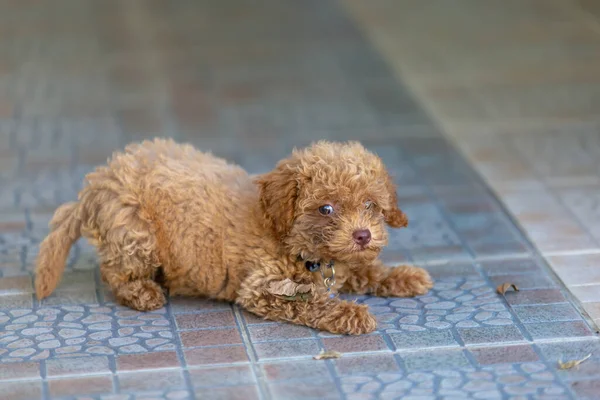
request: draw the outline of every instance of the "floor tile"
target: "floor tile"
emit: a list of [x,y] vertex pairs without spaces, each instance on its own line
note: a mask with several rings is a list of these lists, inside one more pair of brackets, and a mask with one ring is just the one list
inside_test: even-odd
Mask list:
[[543,253],[567,252],[588,250],[597,248],[597,243],[581,225],[570,217],[566,209],[554,197],[548,190],[535,190],[510,191],[501,189],[499,193],[510,212],[514,215],[538,249]]
[[91,357],[74,357],[50,359],[46,361],[46,373],[47,377],[51,378],[63,376],[83,375],[92,374],[110,374],[111,370],[109,366],[109,359],[105,356],[93,356]]
[[550,305],[522,306],[513,308],[519,319],[524,323],[539,323],[565,321],[574,321],[581,320],[581,317],[574,307],[569,304],[554,304]]
[[585,337],[592,336],[593,332],[587,324],[583,321],[569,321],[567,322],[554,322],[550,323],[546,322],[540,323],[532,323],[524,324],[524,328],[531,336],[533,340],[558,338],[579,337]]
[[552,280],[549,276],[540,271],[539,273],[530,274],[497,275],[490,277],[490,281],[496,286],[506,283],[514,283],[520,290],[533,289],[553,288],[557,286],[557,283]]
[[41,381],[14,381],[10,382],[0,382],[0,389],[2,394],[8,398],[12,400],[27,400],[36,398],[40,398],[42,395],[42,385]]
[[513,275],[533,273],[539,273],[543,271],[543,268],[537,260],[526,258],[527,259],[519,258],[517,259],[510,259],[487,261],[479,262],[482,268],[489,276],[506,275]]
[[538,346],[542,355],[553,364],[557,365],[558,361],[565,362],[576,360],[580,360],[591,354],[590,358],[580,364],[577,368],[565,369],[558,369],[557,374],[568,381],[586,378],[594,378],[598,379],[600,376],[599,370],[600,362],[600,342],[597,340],[587,340],[581,341],[541,344]]
[[260,399],[258,392],[258,388],[255,386],[235,386],[233,387],[211,388],[199,388],[194,391],[198,399],[199,398],[213,400],[252,400],[256,400]]
[[524,341],[525,339],[519,329],[515,326],[509,326],[491,327],[463,328],[457,330],[460,336],[465,345],[473,345],[486,343],[489,344],[496,344],[506,342]]
[[291,340],[272,342],[255,343],[254,346],[255,351],[259,360],[278,358],[299,357],[311,357],[316,355],[320,352],[318,341],[314,339],[304,339],[300,340]]
[[84,395],[109,394],[113,393],[113,384],[111,376],[89,376],[87,377],[65,378],[49,380],[48,383],[49,392],[50,396],[58,398],[62,397]]
[[594,254],[589,255],[557,256],[549,257],[548,259],[553,268],[557,273],[565,284],[569,286],[574,285],[579,285],[596,283],[600,283],[600,272],[597,267],[598,263],[600,260],[600,255]]
[[85,304],[98,304],[98,300],[97,295],[95,290],[87,290],[59,291],[53,293],[49,296],[41,301],[42,306],[59,306]]
[[185,387],[182,371],[177,369],[177,370],[150,371],[138,372],[124,372],[117,375],[120,391],[125,392],[139,392],[156,390],[175,389],[180,389]]
[[155,369],[181,367],[177,354],[175,352],[167,351],[163,352],[158,352],[138,354],[126,354],[116,357],[116,367],[117,371],[134,371],[148,369]]
[[208,313],[192,314],[184,314],[178,315],[175,317],[178,329],[198,329],[216,327],[231,327],[235,326],[235,323],[233,313],[229,310],[224,311],[217,311]]
[[179,334],[183,347],[190,347],[207,346],[223,344],[227,345],[234,344],[242,344],[242,340],[236,327],[229,329],[213,329],[207,330],[185,331],[179,333]]
[[222,310],[230,309],[230,304],[226,302],[221,302],[192,297],[173,297],[168,300],[172,311],[177,314],[180,313],[192,313],[205,311]]
[[582,302],[596,302],[600,301],[600,284],[592,284],[588,285],[573,285],[569,287],[569,289],[577,299],[578,299]]
[[376,351],[389,351],[389,348],[384,339],[381,335],[365,335],[363,336],[349,336],[329,338],[323,338],[322,341],[324,346],[327,351],[335,351],[343,353],[371,352]]
[[600,382],[596,379],[591,379],[593,380],[578,381],[572,382],[572,389],[579,399],[586,400],[590,400],[596,398],[600,390]]
[[339,399],[340,395],[333,381],[328,382],[320,382],[317,386],[308,382],[277,382],[269,384],[269,391],[273,398],[287,398],[296,400],[303,399]]
[[38,362],[15,362],[17,363],[0,364],[0,381],[6,380],[21,379],[37,379],[41,378],[40,373],[40,366]]
[[1,297],[0,305],[0,309],[31,308],[33,305],[33,298],[32,294],[12,294],[10,295],[5,295]]
[[304,380],[310,380],[314,382],[322,380],[329,380],[329,375],[326,362],[321,362],[315,363],[313,359],[308,360],[296,360],[293,362],[284,362],[280,361],[274,362],[266,362],[261,365],[264,376],[268,381]]
[[193,386],[198,388],[201,387],[228,386],[241,385],[250,385],[255,383],[255,379],[251,367],[248,365],[242,365],[240,366],[236,366],[216,368],[189,369],[190,378]]
[[410,372],[427,371],[439,369],[450,369],[470,367],[471,365],[463,350],[457,349],[444,349],[433,351],[429,350],[414,352],[400,355],[406,369]]
[[584,309],[590,317],[591,318],[595,320],[596,319],[600,318],[600,302],[587,302],[582,304]]
[[390,337],[396,349],[435,347],[454,347],[458,346],[458,343],[450,331],[442,331],[430,330],[425,332],[405,332],[397,334],[390,334]]
[[301,338],[313,338],[313,331],[309,328],[302,326],[286,323],[280,324],[269,324],[265,325],[249,326],[248,329],[252,342],[257,342],[273,340],[298,339]]
[[212,347],[188,349],[189,350],[184,351],[184,356],[188,366],[211,364],[225,364],[243,362],[248,362],[248,357],[246,351],[243,346],[225,346],[221,347]]
[[533,362],[539,360],[539,357],[531,345],[513,345],[515,346],[499,347],[495,347],[475,349],[470,350],[477,362],[481,365],[487,365],[509,363]]
[[0,278],[0,295],[22,293],[31,293],[33,288],[32,287],[32,281],[30,276],[17,276],[13,277],[6,277]]
[[340,358],[335,360],[336,369],[340,375],[351,375],[361,373],[383,373],[396,372],[400,370],[400,368],[394,355],[390,354],[382,354],[378,355],[350,356]]
[[517,284],[520,290],[518,292],[512,291],[506,293],[504,297],[511,306],[544,304],[559,303],[564,303],[568,302],[563,292],[559,289],[546,289],[524,290],[520,285],[521,281],[519,280],[513,281],[501,279],[508,283],[513,283]]

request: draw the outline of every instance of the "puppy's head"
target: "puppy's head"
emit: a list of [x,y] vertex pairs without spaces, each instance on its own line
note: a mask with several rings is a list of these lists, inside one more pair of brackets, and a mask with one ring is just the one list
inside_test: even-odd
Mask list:
[[289,158],[281,161],[274,170],[259,177],[256,181],[260,189],[260,200],[266,222],[277,239],[282,242],[290,255],[300,255],[304,260],[316,261],[333,259],[348,262],[366,262],[374,260],[388,240],[386,225],[397,228],[407,226],[407,217],[398,207],[395,186],[380,158],[356,142],[342,143],[319,142],[303,150],[295,150]]

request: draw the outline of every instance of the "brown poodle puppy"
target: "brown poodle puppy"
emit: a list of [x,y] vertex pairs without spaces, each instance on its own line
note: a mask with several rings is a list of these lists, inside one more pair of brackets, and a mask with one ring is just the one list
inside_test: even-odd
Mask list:
[[433,285],[426,270],[410,266],[386,267],[377,259],[381,250],[387,243],[386,223],[393,227],[407,226],[407,219],[397,206],[395,187],[381,160],[356,142],[342,143],[319,142],[306,149],[295,151],[272,171],[253,180],[244,170],[223,160],[170,140],[157,139],[127,146],[124,152],[114,154],[107,166],[100,167],[86,177],[87,185],[80,193],[79,200],[59,207],[51,222],[51,233],[41,244],[37,267],[36,292],[39,299],[49,296],[59,283],[70,247],[82,235],[99,250],[102,277],[122,304],[138,310],[154,310],[166,303],[164,288],[172,295],[203,296],[237,303],[252,313],[267,319],[292,322],[335,333],[362,334],[376,330],[376,321],[364,305],[341,300],[331,294],[340,291],[353,293],[403,297],[425,294]]

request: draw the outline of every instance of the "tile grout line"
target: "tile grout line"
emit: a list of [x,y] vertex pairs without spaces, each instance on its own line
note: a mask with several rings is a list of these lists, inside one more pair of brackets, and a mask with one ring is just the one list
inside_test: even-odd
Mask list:
[[270,394],[268,386],[265,381],[263,376],[261,367],[257,363],[257,359],[254,353],[254,349],[247,328],[243,322],[243,316],[239,308],[234,303],[231,306],[238,331],[240,335],[250,362],[250,369],[255,380],[257,387],[260,400],[266,400],[270,399]]
[[175,315],[172,311],[172,305],[171,307],[170,297],[167,296],[166,312],[169,318],[171,325],[171,332],[173,335],[173,339],[175,350],[176,355],[179,362],[179,367],[173,367],[180,369],[186,389],[191,393],[192,398],[195,398],[195,389],[192,383],[187,367],[187,362],[183,352],[183,348],[178,329],[176,320]]

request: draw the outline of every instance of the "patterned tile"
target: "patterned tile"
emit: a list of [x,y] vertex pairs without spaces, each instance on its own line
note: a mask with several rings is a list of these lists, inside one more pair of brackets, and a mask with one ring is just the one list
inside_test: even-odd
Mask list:
[[148,313],[143,313],[120,307],[108,306],[78,305],[55,308],[46,307],[35,310],[28,309],[14,310],[7,314],[2,326],[12,334],[1,338],[10,352],[0,355],[0,361],[19,361],[29,359],[42,359],[65,355],[75,356],[87,354],[96,355],[105,355],[146,352],[150,350],[173,350],[173,337],[170,327],[170,321],[166,319],[164,309]]
[[[542,398],[569,398],[567,390],[562,384],[556,382],[552,372],[545,364],[538,362],[530,362],[518,364],[503,364],[474,368],[463,358],[457,358],[462,352],[452,351],[453,356],[432,353],[420,358],[422,360],[431,360],[427,363],[430,369],[409,371],[405,373],[365,372],[340,377],[341,388],[348,398],[365,399],[423,398],[509,398],[517,396],[530,396]],[[441,358],[442,363],[436,367],[435,360]],[[450,350],[439,350],[446,353]]]
[[501,297],[496,294],[495,289],[480,277],[475,277],[466,279],[453,277],[437,280],[433,289],[426,295],[410,299],[359,298],[358,301],[368,305],[379,321],[379,331],[390,334],[397,346],[408,347],[447,345],[456,345],[457,343],[451,331],[454,328],[470,328],[486,326],[502,326],[515,324],[513,315]]

